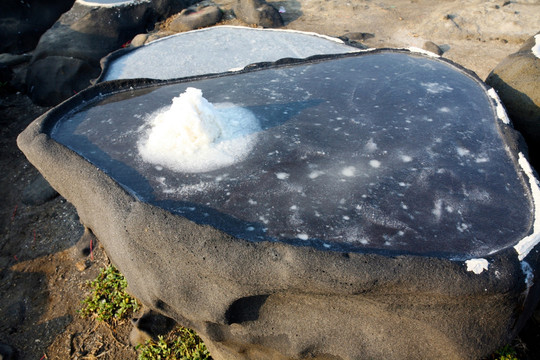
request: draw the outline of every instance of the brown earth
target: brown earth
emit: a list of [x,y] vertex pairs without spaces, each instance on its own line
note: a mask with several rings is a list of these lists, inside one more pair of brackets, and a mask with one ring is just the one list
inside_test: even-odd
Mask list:
[[[39,175],[16,147],[16,136],[35,118],[47,110],[32,104],[26,96],[5,85],[0,85],[0,331],[0,344],[8,344],[18,350],[19,359],[133,359],[137,357],[135,350],[129,346],[128,337],[131,326],[128,320],[112,328],[91,318],[85,319],[78,314],[82,301],[89,291],[85,284],[87,280],[94,279],[108,261],[102,247],[95,247],[92,256],[82,257],[75,246],[83,231],[73,206],[60,197],[39,205],[26,205],[22,203],[23,190]],[[521,1],[443,1],[419,0],[403,1],[290,0],[286,1],[270,1],[276,8],[284,7],[285,28],[316,32],[332,36],[347,35],[351,40],[355,39],[368,47],[422,47],[425,41],[432,41],[444,50],[444,56],[476,72],[482,79],[506,56],[516,51],[524,41],[540,29],[540,4],[537,0]],[[532,318],[513,344],[519,350],[521,359],[540,359],[540,325]],[[230,9],[234,0],[216,0],[224,9]],[[225,23],[242,25],[239,21],[228,19]]]

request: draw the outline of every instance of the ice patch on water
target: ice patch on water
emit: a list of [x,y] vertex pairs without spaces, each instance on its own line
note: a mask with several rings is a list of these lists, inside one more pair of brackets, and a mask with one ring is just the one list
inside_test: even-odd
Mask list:
[[377,145],[374,141],[373,138],[370,138],[366,144],[364,148],[365,148],[365,150],[369,152],[373,152],[377,150]]
[[442,200],[438,199],[437,199],[434,204],[434,208],[432,209],[432,213],[436,218],[438,222],[441,218],[442,214]]
[[325,172],[318,170],[314,170],[316,171],[312,171],[308,176],[310,179],[314,179],[320,176],[325,174]]
[[467,149],[462,147],[457,147],[456,150],[459,156],[465,156],[469,154],[471,152]]
[[354,166],[349,166],[342,169],[341,174],[347,177],[353,177],[355,175],[356,169]]
[[410,156],[406,155],[401,155],[400,157],[403,162],[407,163],[412,161],[414,159]]
[[431,82],[427,83],[420,83],[420,85],[424,87],[428,93],[436,94],[444,92],[449,92],[453,91],[453,88],[447,85],[434,82]]

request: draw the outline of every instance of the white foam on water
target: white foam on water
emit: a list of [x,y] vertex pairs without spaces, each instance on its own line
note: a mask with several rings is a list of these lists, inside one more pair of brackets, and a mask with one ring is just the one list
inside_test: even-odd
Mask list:
[[210,171],[231,165],[245,159],[255,144],[257,133],[260,129],[259,123],[253,114],[246,109],[230,104],[218,104],[214,106],[203,97],[200,89],[188,88],[185,92],[174,98],[170,107],[158,111],[150,116],[147,121],[148,129],[143,135],[138,144],[139,154],[144,161],[176,171],[193,173]]
[[471,271],[475,273],[476,274],[481,274],[484,270],[488,270],[489,264],[489,263],[486,259],[480,258],[474,258],[476,259],[471,259],[464,261],[467,266],[467,271]]

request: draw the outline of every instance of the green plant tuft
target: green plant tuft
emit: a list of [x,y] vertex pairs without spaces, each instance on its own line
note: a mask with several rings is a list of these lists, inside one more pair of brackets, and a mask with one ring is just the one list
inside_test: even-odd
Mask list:
[[508,345],[507,345],[499,349],[495,354],[495,359],[498,360],[519,360],[519,358],[517,352],[512,346]]
[[126,293],[127,282],[124,277],[114,266],[110,265],[102,270],[96,279],[87,283],[92,290],[90,296],[83,300],[83,308],[79,311],[83,317],[96,316],[98,320],[103,321],[111,325],[127,317],[133,311],[137,311],[139,307],[138,301]]
[[139,350],[139,360],[210,360],[212,359],[206,347],[198,335],[193,331],[182,327],[178,327],[166,336],[158,336],[158,341],[150,340],[145,344],[137,346],[137,350]]

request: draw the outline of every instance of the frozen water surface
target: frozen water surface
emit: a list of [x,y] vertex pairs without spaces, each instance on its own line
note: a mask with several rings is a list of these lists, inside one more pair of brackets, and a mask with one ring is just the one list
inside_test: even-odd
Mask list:
[[[144,88],[104,95],[60,118],[51,132],[53,138],[84,156],[140,199],[202,224],[209,224],[235,236],[254,241],[280,241],[332,250],[404,253],[459,258],[480,257],[515,244],[529,232],[532,220],[530,194],[507,150],[494,104],[481,84],[464,72],[440,60],[402,52],[380,52],[358,56],[349,56]],[[188,87],[198,87],[212,104],[226,103],[249,110],[259,121],[256,144],[245,160],[213,171],[198,173],[175,172],[163,166],[143,162],[138,154],[137,145],[151,117]]]
[[358,49],[344,44],[341,40],[315,34],[288,30],[260,29],[244,27],[218,26],[209,28],[177,34],[157,40],[136,49],[111,61],[107,66],[104,73],[103,80],[142,78],[165,79],[170,79],[188,76],[224,72],[233,69],[240,69],[249,64],[266,61],[273,62],[286,57],[299,58],[305,58],[313,55],[342,53],[358,51]]

